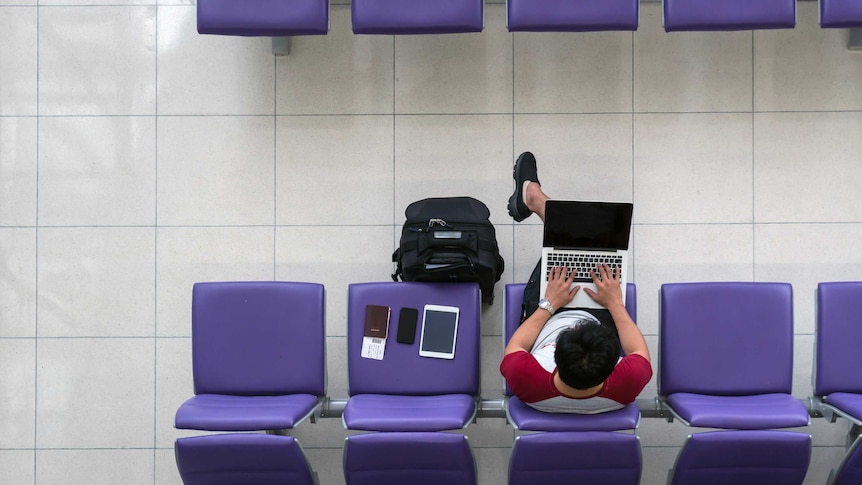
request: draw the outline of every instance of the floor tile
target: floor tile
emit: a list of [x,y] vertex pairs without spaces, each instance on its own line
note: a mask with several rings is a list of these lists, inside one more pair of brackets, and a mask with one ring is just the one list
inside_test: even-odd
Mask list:
[[275,99],[275,59],[271,51],[271,38],[197,34],[196,26],[196,10],[193,4],[183,5],[168,5],[159,7],[158,38],[158,114],[183,115],[261,115],[274,113]]
[[151,228],[55,228],[39,230],[38,296],[39,337],[105,337],[109,336],[140,337],[154,336],[155,295],[155,231]]
[[[153,448],[154,437],[154,339],[127,338],[115,339],[64,338],[60,339],[39,339],[38,356],[36,419],[36,445],[38,449],[95,448]],[[88,483],[82,481],[88,470],[98,470],[107,467],[104,471],[135,470],[140,464],[140,454],[149,457],[149,466],[144,468],[152,471],[152,449],[126,455],[123,451],[116,451],[116,461],[127,462],[125,467],[113,466],[114,459],[106,459],[102,451],[84,453],[79,460],[61,452],[55,455],[57,461],[39,458],[39,473],[45,473],[46,481],[51,482],[65,475],[73,479],[65,483]],[[132,473],[136,480],[147,476],[140,473]],[[103,483],[118,483],[114,480]]]
[[39,113],[43,115],[148,115],[156,113],[156,8],[152,6],[104,6],[100,7],[56,7],[39,9],[39,68],[38,79]]
[[155,223],[155,150],[156,144],[155,119],[147,117],[73,117],[69,118],[42,118],[39,125],[39,225],[151,225]]
[[395,37],[378,35],[353,35],[351,28],[351,15],[348,5],[338,6],[333,5],[330,10],[330,32],[324,36],[312,36],[294,37],[290,38],[290,54],[276,58],[277,113],[282,114],[393,114],[394,97],[394,47]]
[[400,36],[395,37],[395,112],[408,114],[427,113],[441,114],[490,113],[504,113],[512,111],[513,98],[512,69],[512,37],[505,28],[505,11],[502,6],[488,5],[484,12],[485,27],[482,33]]

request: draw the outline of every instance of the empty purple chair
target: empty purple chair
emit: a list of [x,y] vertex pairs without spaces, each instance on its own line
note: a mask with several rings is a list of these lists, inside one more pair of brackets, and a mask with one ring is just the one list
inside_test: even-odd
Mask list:
[[[514,428],[527,431],[616,431],[637,429],[641,413],[636,403],[632,403],[621,409],[616,411],[591,415],[546,413],[535,409],[524,403],[512,394],[507,385],[504,392],[507,399],[507,416]],[[505,286],[505,324],[503,348],[507,344],[509,339],[521,323],[523,292],[525,284],[510,284]],[[636,319],[636,286],[629,282],[626,289],[626,307],[633,319]]]
[[354,435],[347,437],[344,448],[343,469],[347,485],[474,485],[478,482],[474,459],[466,437],[459,434],[424,432],[413,433],[405,432],[386,432]]
[[831,472],[825,485],[857,485],[862,483],[862,436],[858,436],[855,440],[837,468]]
[[729,429],[764,429],[806,426],[809,422],[808,410],[800,400],[791,396],[793,364],[793,312],[792,289],[788,283],[727,282],[723,283],[679,283],[662,285],[660,304],[659,398],[661,405],[686,424],[697,427]]
[[[474,419],[479,391],[480,294],[478,285],[473,283],[442,283],[382,282],[351,284],[348,290],[347,340],[349,398],[344,410],[343,419],[347,429],[374,431],[435,431],[461,429]],[[426,304],[458,307],[460,311],[457,331],[454,360],[420,357],[419,348],[423,309]],[[370,304],[388,306],[391,310],[388,336],[383,360],[377,360],[361,357],[366,306]],[[415,342],[409,345],[396,342],[400,311],[404,307],[417,309],[419,313]]]
[[806,475],[811,453],[811,438],[808,434],[785,431],[759,430],[755,431],[718,431],[693,434],[689,437],[677,458],[674,468],[669,473],[669,485],[801,485]]
[[637,30],[638,26],[639,0],[582,0],[575,2],[568,0],[507,0],[507,23],[509,31],[562,32],[600,31],[611,30]]
[[246,36],[266,36],[277,37],[327,34],[329,27],[329,0],[197,0],[197,26],[199,34],[212,34]]
[[820,25],[824,28],[851,28],[862,27],[862,3],[857,0],[819,0],[820,14]]
[[663,22],[666,31],[725,31],[794,28],[796,23],[796,0],[663,0]]
[[354,34],[391,34],[395,35],[414,34],[434,34],[480,32],[483,30],[484,0],[352,0],[351,7],[353,30]]
[[175,445],[175,455],[179,472],[185,485],[225,485],[232,484],[255,485],[317,485],[316,475],[311,470],[300,444],[293,437],[278,435],[256,434],[218,434],[177,439]]
[[561,484],[570,483],[623,485],[622,484],[639,484],[642,465],[641,453],[637,436],[629,434],[601,432],[556,432],[524,435],[516,438],[510,462],[509,485]]
[[325,393],[325,359],[324,288],[321,284],[288,282],[213,282],[194,284],[192,299],[192,359],[195,396],[183,403],[176,413],[175,424],[176,428],[214,431],[249,431],[290,429],[318,411]]

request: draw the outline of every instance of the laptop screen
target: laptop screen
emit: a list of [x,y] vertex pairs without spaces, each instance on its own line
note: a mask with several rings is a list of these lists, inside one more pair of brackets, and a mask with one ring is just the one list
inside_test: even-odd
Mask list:
[[543,245],[547,247],[570,248],[624,250],[628,249],[633,207],[631,203],[590,202],[547,200],[545,207],[545,216]]

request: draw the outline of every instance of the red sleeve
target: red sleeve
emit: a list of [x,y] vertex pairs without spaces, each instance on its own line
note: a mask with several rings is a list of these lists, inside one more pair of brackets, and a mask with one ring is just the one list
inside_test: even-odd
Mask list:
[[652,376],[652,370],[650,362],[645,358],[638,354],[632,354],[623,358],[616,366],[607,380],[607,384],[605,390],[601,395],[623,404],[628,404],[634,401],[640,393],[649,382]]
[[500,371],[515,396],[525,403],[533,403],[560,395],[553,386],[553,375],[545,370],[529,352],[521,350],[506,355],[500,365]]

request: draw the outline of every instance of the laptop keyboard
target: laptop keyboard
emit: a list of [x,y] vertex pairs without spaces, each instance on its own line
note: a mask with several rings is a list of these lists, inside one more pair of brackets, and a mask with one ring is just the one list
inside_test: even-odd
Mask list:
[[614,254],[577,254],[569,252],[550,252],[548,255],[548,269],[544,278],[548,279],[550,272],[550,268],[564,266],[570,268],[566,276],[569,277],[574,270],[575,276],[574,282],[591,282],[590,271],[595,269],[602,264],[606,264],[612,269],[620,270],[622,263],[622,256]]

